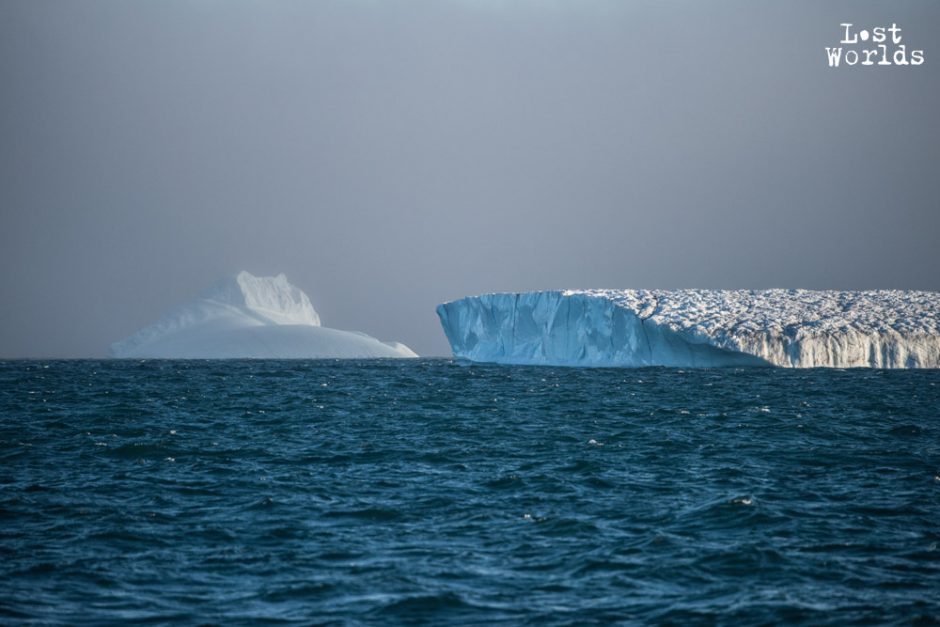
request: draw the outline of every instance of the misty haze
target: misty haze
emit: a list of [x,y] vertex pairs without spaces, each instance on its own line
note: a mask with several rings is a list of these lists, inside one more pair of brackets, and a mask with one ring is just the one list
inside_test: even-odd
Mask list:
[[[341,2],[213,3],[11,2],[0,3],[0,211],[0,356],[105,356],[109,344],[151,323],[170,307],[193,299],[206,285],[244,269],[257,275],[285,274],[309,296],[326,325],[402,341],[423,356],[451,353],[433,310],[438,303],[482,292],[572,288],[683,288],[939,289],[940,125],[932,123],[940,106],[940,79],[930,46],[940,25],[940,6],[930,2],[580,2],[466,2]],[[847,19],[860,25],[901,23],[906,40],[928,50],[924,66],[860,69],[828,68],[823,47],[837,44]]]

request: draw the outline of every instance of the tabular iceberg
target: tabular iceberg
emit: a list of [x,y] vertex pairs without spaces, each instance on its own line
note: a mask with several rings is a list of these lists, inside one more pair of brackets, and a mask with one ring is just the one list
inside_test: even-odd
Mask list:
[[244,271],[235,276],[224,280],[207,289],[196,301],[171,310],[153,324],[111,346],[111,356],[119,358],[348,358],[417,357],[407,346],[396,342],[382,342],[363,333],[338,330],[320,326],[320,319],[305,293],[289,283],[283,274],[273,277],[256,277]]
[[759,291],[739,290],[574,290],[492,294],[470,297],[439,305],[437,311],[455,357],[473,361],[513,364],[634,367],[651,366],[701,367],[732,366],[924,368],[940,368],[940,293],[909,291],[821,291],[776,289]]

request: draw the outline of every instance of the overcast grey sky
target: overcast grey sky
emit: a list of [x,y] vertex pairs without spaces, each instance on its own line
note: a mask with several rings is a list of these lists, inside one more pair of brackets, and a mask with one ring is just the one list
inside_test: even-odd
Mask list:
[[[2,0],[0,15],[0,356],[93,356],[219,278],[242,269],[261,275],[282,272],[310,295],[325,324],[405,342],[423,355],[450,353],[433,310],[437,303],[473,293],[567,287],[890,288],[940,289],[940,2],[923,1],[521,1],[90,1]],[[922,67],[827,68],[824,47],[837,44],[844,20],[867,26],[899,24],[905,43],[926,53]]]

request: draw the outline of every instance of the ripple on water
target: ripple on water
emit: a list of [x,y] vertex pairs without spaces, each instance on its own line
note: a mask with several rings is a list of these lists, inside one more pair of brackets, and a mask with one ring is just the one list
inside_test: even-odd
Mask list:
[[680,624],[899,623],[940,617],[940,533],[940,453],[934,436],[940,392],[938,371],[643,370],[639,371],[480,366],[440,360],[337,362],[163,362],[139,362],[0,362],[0,622],[101,623],[137,620],[222,623],[285,622],[477,624],[650,622]]

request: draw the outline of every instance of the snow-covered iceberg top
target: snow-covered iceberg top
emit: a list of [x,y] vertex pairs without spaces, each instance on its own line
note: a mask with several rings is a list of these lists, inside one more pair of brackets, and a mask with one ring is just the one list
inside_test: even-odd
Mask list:
[[774,289],[761,291],[741,290],[573,290],[481,295],[442,304],[437,310],[455,357],[482,362],[585,366],[683,366],[768,365],[792,367],[940,368],[940,293],[911,291],[823,291]]
[[172,309],[151,325],[110,346],[112,356],[122,358],[340,358],[417,357],[407,346],[396,342],[385,343],[363,333],[344,331],[322,327],[319,316],[305,293],[291,284],[283,274],[273,277],[256,277],[244,271],[210,286],[195,301]]

